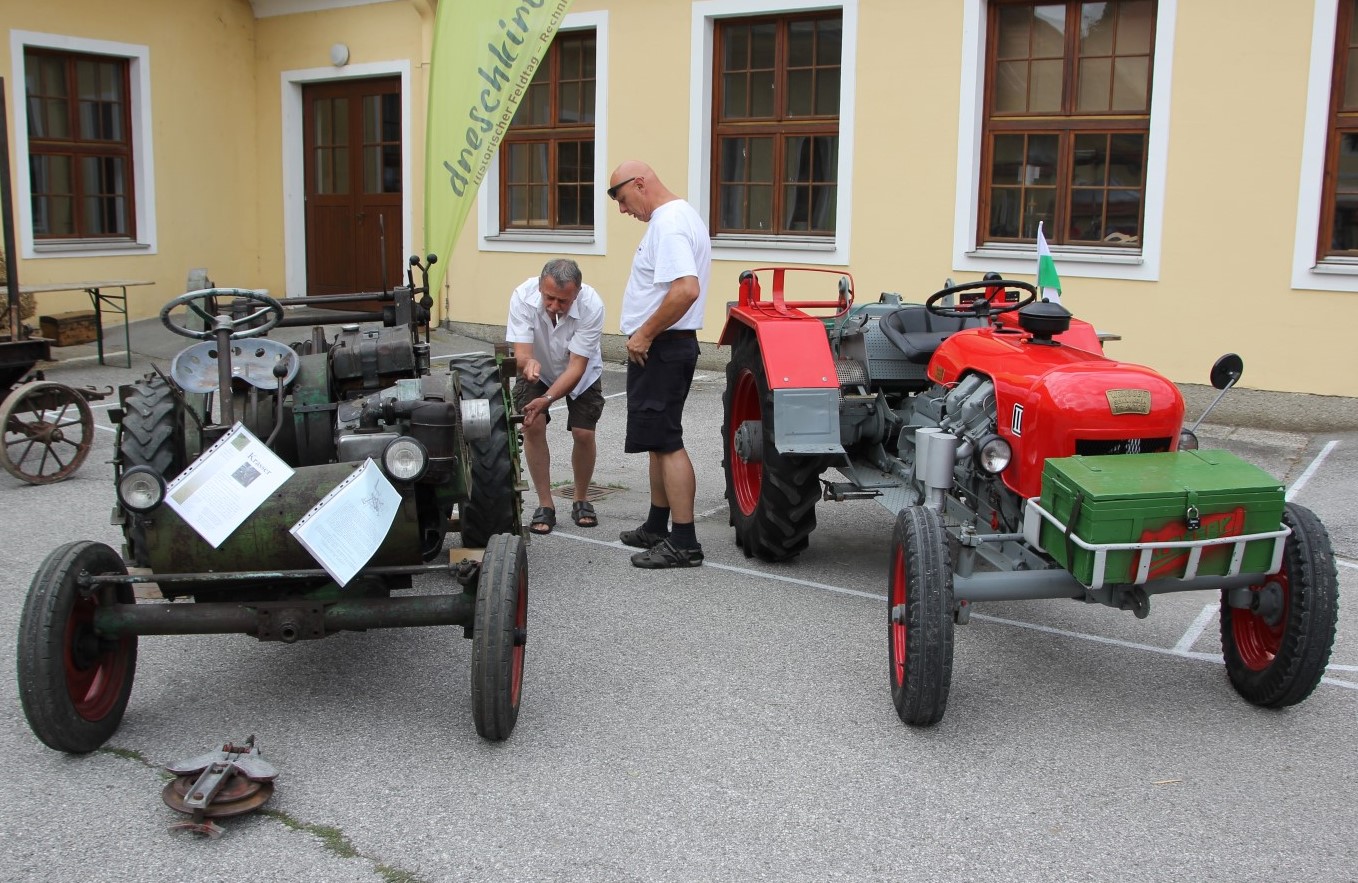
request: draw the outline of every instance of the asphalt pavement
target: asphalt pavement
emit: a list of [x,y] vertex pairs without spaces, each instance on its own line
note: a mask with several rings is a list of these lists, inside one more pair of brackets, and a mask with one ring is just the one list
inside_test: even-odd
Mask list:
[[[1200,432],[1205,446],[1225,446],[1276,475],[1327,524],[1338,558],[1341,625],[1326,679],[1306,702],[1281,712],[1250,707],[1230,689],[1221,662],[1215,594],[1156,596],[1149,619],[1065,600],[984,604],[958,632],[948,715],[932,729],[907,728],[892,710],[886,673],[885,569],[893,515],[871,502],[821,503],[810,548],[795,561],[774,566],[743,557],[728,526],[720,462],[721,372],[700,370],[686,414],[705,566],[676,572],[632,569],[617,531],[639,525],[647,511],[646,457],[622,454],[625,405],[621,365],[609,364],[599,436],[599,528],[577,529],[565,515],[552,535],[530,540],[530,626],[522,711],[511,739],[495,745],[479,740],[471,723],[468,642],[457,627],[372,631],[286,645],[241,636],[143,637],[132,699],[121,727],[104,749],[76,758],[48,750],[31,735],[18,704],[12,652],[0,660],[0,879],[110,881],[347,881],[1032,880],[1358,881],[1358,739],[1358,433],[1294,432],[1208,424]],[[96,448],[69,481],[32,487],[0,471],[0,637],[12,647],[27,586],[46,554],[68,540],[96,540],[116,547],[108,402],[96,403]],[[182,818],[162,804],[163,766],[252,733],[281,776],[264,811],[221,822],[228,833],[216,841],[166,830]],[[47,377],[72,385],[119,385],[168,360],[179,345],[149,322],[133,325],[133,369],[95,364],[86,347],[59,350]],[[554,481],[569,482],[570,443],[561,418],[549,429]],[[436,332],[435,355],[490,349],[489,342]]]

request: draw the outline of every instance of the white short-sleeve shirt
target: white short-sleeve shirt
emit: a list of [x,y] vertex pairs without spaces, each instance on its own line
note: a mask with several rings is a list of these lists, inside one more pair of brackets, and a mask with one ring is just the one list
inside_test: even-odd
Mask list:
[[696,330],[702,327],[711,266],[711,240],[707,227],[696,210],[683,199],[674,199],[655,208],[634,258],[623,298],[620,331],[629,335],[638,330],[657,309],[675,280],[692,275],[698,279],[700,291],[697,301],[669,330]]
[[533,345],[534,357],[541,364],[541,380],[549,386],[565,371],[572,353],[586,358],[588,362],[583,376],[569,395],[573,398],[588,389],[602,374],[601,338],[604,322],[604,305],[601,297],[591,286],[584,284],[567,314],[554,323],[551,316],[544,310],[539,289],[539,277],[534,276],[518,286],[512,294],[506,327],[506,340],[511,343],[525,343]]

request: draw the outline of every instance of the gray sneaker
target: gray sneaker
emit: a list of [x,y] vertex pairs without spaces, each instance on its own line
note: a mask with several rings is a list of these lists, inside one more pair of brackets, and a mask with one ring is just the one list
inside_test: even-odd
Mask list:
[[701,547],[694,549],[682,549],[674,546],[667,538],[648,550],[631,555],[631,562],[635,567],[651,569],[686,567],[696,567],[702,565],[704,558]]
[[620,532],[620,539],[625,545],[643,549],[649,549],[663,542],[668,538],[668,534],[658,534],[648,531],[644,526]]

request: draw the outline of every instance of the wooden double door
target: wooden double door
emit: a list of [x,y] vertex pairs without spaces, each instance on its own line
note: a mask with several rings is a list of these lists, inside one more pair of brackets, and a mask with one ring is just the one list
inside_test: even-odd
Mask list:
[[400,78],[384,77],[303,85],[303,138],[306,210],[307,296],[318,296],[388,290],[403,282],[405,265],[402,247],[402,163]]

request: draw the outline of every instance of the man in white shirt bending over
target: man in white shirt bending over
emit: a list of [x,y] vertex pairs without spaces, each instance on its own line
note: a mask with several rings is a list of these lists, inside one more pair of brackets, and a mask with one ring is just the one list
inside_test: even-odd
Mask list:
[[564,398],[567,409],[567,426],[573,438],[572,460],[574,488],[571,516],[577,527],[597,527],[598,519],[592,504],[586,499],[597,456],[595,428],[603,410],[601,338],[604,321],[604,304],[597,291],[582,282],[582,272],[574,260],[559,258],[548,261],[538,277],[528,279],[512,292],[505,339],[512,344],[519,372],[513,393],[517,409],[524,415],[523,428],[525,461],[539,501],[530,523],[530,531],[537,534],[549,534],[556,524],[556,511],[550,482],[550,454],[546,436],[550,405]]

